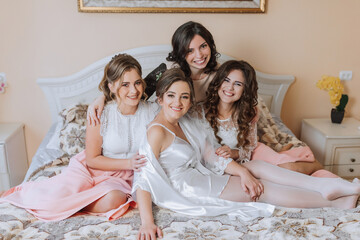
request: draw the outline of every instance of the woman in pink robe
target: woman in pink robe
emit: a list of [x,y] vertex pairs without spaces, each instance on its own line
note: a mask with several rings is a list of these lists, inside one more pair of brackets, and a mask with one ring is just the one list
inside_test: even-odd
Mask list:
[[146,162],[143,156],[138,154],[141,139],[146,133],[146,124],[152,120],[156,113],[156,105],[141,100],[144,94],[145,84],[141,76],[141,65],[132,57],[125,54],[120,54],[113,57],[104,70],[104,76],[98,88],[106,95],[106,105],[101,116],[101,125],[87,125],[86,134],[86,149],[82,152],[71,158],[69,165],[61,174],[48,179],[24,183],[9,190],[2,195],[0,202],[8,202],[19,207],[24,208],[38,218],[45,221],[62,220],[80,211],[105,216],[109,219],[116,219],[125,213],[130,206],[137,206],[130,195],[132,186],[133,171],[138,171]]

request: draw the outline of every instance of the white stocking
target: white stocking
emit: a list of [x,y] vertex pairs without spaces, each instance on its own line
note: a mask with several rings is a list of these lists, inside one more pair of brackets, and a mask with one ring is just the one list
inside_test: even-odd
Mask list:
[[260,197],[258,201],[268,203],[275,205],[284,207],[299,208],[308,208],[327,207],[331,207],[331,201],[324,199],[320,193],[313,191],[286,186],[273,183],[265,180],[261,180],[264,186],[265,191]]
[[[306,189],[276,184],[272,182],[260,179],[260,180],[264,186],[264,193],[259,197],[259,202],[269,203],[275,205],[284,207],[301,208],[333,207],[339,208],[346,209],[354,208],[357,201],[358,195],[354,195],[345,197],[341,197],[337,199],[332,201],[324,199],[320,193],[315,191],[311,191]],[[240,177],[231,176],[228,183],[221,194],[220,198],[232,201],[245,202],[250,202],[251,200],[249,195],[244,192],[240,185],[241,180]]]
[[247,168],[254,176],[254,177],[272,182],[277,184],[310,190],[313,191],[319,192],[325,199],[332,200],[342,196],[357,195],[360,193],[360,184],[356,183],[352,183],[340,178],[319,178],[313,177],[300,173],[292,171],[267,163],[263,161],[251,161],[243,164],[243,166]]

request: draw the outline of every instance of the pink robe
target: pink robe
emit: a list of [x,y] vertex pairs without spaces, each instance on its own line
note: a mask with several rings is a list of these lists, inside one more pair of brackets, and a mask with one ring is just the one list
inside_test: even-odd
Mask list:
[[104,216],[111,220],[118,218],[126,212],[129,207],[136,207],[136,204],[130,196],[133,174],[133,170],[107,171],[89,169],[86,164],[85,159],[85,150],[70,159],[69,166],[60,174],[51,178],[32,182],[26,182],[5,192],[0,200],[0,202],[8,202],[19,207],[24,208],[38,218],[45,221],[55,221],[64,219],[78,212],[82,209],[105,195],[113,190],[119,190],[129,195],[127,202],[117,208],[104,213],[94,214]]

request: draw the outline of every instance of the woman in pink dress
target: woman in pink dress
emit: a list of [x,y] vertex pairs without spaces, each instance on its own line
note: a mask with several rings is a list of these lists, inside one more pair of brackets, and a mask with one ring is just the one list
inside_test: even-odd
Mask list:
[[133,171],[138,171],[146,162],[143,156],[138,154],[140,141],[146,132],[146,124],[151,121],[157,112],[158,106],[141,100],[144,96],[145,82],[141,77],[142,73],[141,67],[137,60],[127,54],[120,54],[113,57],[104,69],[104,76],[99,87],[106,98],[106,104],[101,117],[101,125],[87,125],[86,132],[86,149],[82,152],[71,158],[69,165],[61,174],[48,179],[24,183],[5,192],[0,202],[8,202],[17,206],[24,208],[38,218],[46,221],[61,220],[70,216],[80,211],[105,216],[109,219],[116,219],[125,213],[130,206],[136,206],[130,194],[133,177]]

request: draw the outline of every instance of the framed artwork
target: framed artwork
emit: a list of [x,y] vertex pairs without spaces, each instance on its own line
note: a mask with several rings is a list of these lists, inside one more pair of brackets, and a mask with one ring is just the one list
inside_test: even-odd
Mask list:
[[150,0],[78,0],[78,8],[79,12],[94,12],[129,13],[265,13],[265,0],[235,0],[231,1],[223,0]]

